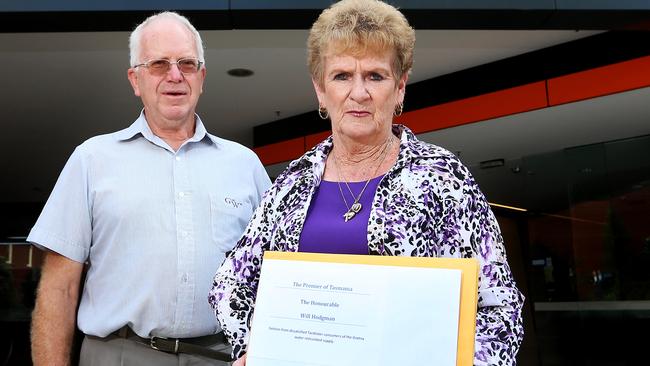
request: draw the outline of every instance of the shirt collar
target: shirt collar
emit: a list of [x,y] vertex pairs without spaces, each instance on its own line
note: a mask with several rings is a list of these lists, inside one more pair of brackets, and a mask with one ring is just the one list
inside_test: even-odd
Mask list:
[[[127,128],[117,132],[115,137],[120,141],[125,141],[133,138],[140,134],[149,141],[157,144],[161,141],[160,137],[156,136],[151,130],[147,122],[145,114],[143,109],[137,119]],[[198,142],[203,140],[207,136],[213,144],[218,145],[220,139],[208,133],[202,121],[199,116],[195,113],[195,134],[186,142]]]

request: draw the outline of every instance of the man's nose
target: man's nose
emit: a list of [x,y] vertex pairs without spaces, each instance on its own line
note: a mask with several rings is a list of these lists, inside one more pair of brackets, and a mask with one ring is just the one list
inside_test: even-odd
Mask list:
[[184,76],[183,75],[177,63],[170,63],[170,67],[167,73],[170,80],[177,81],[182,80]]

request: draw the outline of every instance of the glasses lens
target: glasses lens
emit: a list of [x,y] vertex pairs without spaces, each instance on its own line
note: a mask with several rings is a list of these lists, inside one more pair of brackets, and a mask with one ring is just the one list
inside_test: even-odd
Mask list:
[[160,60],[154,60],[150,61],[149,66],[149,71],[155,74],[161,74],[165,73],[169,70],[170,66],[170,62],[168,60],[162,59],[158,59]]
[[182,73],[193,73],[197,72],[199,67],[199,63],[198,60],[194,59],[182,59],[177,61],[178,66]]

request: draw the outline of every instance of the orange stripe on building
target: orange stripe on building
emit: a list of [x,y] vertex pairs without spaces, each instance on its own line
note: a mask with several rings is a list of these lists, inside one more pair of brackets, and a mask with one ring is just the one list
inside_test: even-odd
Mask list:
[[442,104],[405,113],[395,119],[396,122],[405,124],[415,133],[422,133],[509,115],[547,107],[546,90],[545,82],[541,81],[525,85]]
[[[412,111],[395,118],[395,122],[405,124],[417,134],[491,119],[548,107],[650,86],[650,55],[635,59],[529,84]],[[331,130],[260,147],[254,149],[264,164],[268,165],[295,159],[331,134]]]
[[309,150],[319,143],[321,142],[332,134],[331,131],[326,131],[324,132],[308,135],[305,138],[305,152]]
[[254,150],[260,159],[263,165],[268,165],[291,160],[301,156],[304,152],[305,144],[305,137],[301,137],[254,148]]
[[548,80],[548,88],[550,105],[555,105],[573,102],[590,98],[612,94],[644,87],[650,86],[650,55],[632,60],[596,68],[559,77]]

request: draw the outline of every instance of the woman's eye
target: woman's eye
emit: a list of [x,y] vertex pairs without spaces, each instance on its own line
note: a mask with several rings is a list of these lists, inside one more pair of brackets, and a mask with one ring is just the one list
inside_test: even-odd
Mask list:
[[381,75],[377,73],[371,73],[369,76],[370,80],[376,81],[380,81],[384,79],[385,78]]
[[336,74],[333,79],[336,80],[347,80],[348,78],[348,74],[346,73],[338,73],[340,74]]

